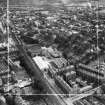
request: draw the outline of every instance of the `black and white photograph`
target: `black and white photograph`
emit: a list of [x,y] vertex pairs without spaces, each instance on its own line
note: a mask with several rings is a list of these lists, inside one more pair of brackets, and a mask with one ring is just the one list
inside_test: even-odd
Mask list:
[[0,0],[0,105],[105,105],[105,0]]

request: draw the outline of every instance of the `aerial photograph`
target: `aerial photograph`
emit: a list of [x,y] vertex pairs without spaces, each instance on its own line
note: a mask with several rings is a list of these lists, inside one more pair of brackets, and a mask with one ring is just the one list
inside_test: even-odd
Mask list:
[[105,105],[105,0],[0,0],[0,105]]

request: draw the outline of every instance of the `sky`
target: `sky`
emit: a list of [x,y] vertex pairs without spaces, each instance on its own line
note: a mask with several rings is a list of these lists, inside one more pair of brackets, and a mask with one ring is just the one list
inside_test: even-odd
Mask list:
[[82,1],[88,1],[86,0],[10,0],[10,4],[18,4],[16,5],[21,4],[32,4],[30,3],[35,4],[36,4],[36,5],[41,3],[45,3],[46,1],[49,2],[55,2],[53,3],[60,1],[64,3],[64,4],[73,3],[79,2]]
[[[59,1],[65,4],[67,4],[78,3],[76,4],[80,3],[85,2],[90,0],[10,0],[10,4],[20,5],[20,4],[24,5],[29,4],[36,5],[50,3],[58,3]],[[99,0],[100,2],[105,3],[105,0]]]

